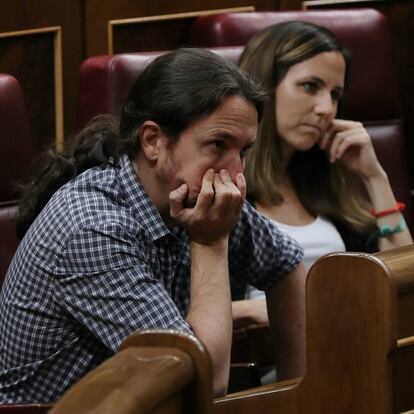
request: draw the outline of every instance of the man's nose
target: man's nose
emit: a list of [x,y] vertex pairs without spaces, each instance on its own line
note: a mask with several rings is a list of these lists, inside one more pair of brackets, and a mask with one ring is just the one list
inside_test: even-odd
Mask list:
[[243,172],[243,162],[239,154],[238,156],[230,157],[226,160],[220,165],[220,169],[226,169],[229,173],[231,178],[234,183],[236,182],[236,178],[238,174]]

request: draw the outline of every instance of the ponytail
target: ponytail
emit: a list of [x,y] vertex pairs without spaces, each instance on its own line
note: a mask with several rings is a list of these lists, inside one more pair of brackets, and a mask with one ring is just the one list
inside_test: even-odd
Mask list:
[[18,238],[22,238],[30,226],[57,190],[65,184],[89,168],[105,165],[118,158],[121,152],[119,143],[118,122],[115,117],[108,115],[101,115],[93,119],[89,124],[67,143],[62,153],[50,148],[41,156],[35,165],[36,175],[27,185],[21,187],[21,198],[19,208],[19,215],[16,226]]

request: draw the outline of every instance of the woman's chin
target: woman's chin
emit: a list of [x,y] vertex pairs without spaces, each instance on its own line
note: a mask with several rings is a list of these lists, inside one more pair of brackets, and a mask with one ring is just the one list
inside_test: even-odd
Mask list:
[[313,141],[305,142],[301,143],[301,144],[296,146],[296,151],[305,152],[306,152],[312,149],[317,143],[315,140],[311,140]]

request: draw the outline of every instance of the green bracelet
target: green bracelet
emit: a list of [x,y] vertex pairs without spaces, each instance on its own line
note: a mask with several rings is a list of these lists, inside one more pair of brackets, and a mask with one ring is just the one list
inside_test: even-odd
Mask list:
[[384,225],[380,226],[377,233],[379,237],[387,237],[394,234],[401,232],[407,228],[406,223],[403,216],[401,216],[401,218],[400,222],[396,226],[392,228],[388,225]]

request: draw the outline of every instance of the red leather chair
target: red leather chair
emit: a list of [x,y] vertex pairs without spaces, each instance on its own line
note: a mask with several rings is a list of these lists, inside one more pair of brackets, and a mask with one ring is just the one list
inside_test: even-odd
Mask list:
[[17,195],[16,184],[27,177],[28,168],[34,154],[31,139],[28,114],[27,114],[23,96],[19,83],[15,78],[7,74],[0,74],[0,111],[1,141],[2,149],[0,153],[0,202],[16,199]]
[[[80,69],[80,83],[77,110],[77,127],[82,128],[91,119],[98,114],[107,113],[118,114],[126,97],[129,88],[138,74],[156,57],[165,52],[158,51],[156,52],[147,52],[97,56],[89,58],[82,63]],[[225,58],[234,62],[237,62],[243,47],[229,48],[225,48],[217,48],[217,51]]]
[[232,46],[243,45],[257,32],[273,24],[289,20],[305,20],[324,26],[331,30],[351,53],[352,61],[349,76],[349,83],[344,103],[344,117],[363,122],[371,135],[379,160],[388,174],[397,199],[403,201],[407,205],[405,216],[412,232],[414,232],[414,206],[410,191],[411,187],[406,152],[406,140],[401,117],[399,96],[394,67],[390,34],[386,19],[379,11],[372,9],[350,9],[348,10],[329,10],[235,13],[204,16],[198,17],[191,26],[189,36],[189,43],[202,47]]
[[18,208],[16,185],[27,177],[29,165],[33,157],[33,150],[30,132],[29,121],[20,85],[15,78],[7,74],[0,74],[0,117],[1,135],[0,168],[0,288],[3,281],[5,274],[19,242],[15,233],[15,224]]
[[12,258],[19,244],[19,240],[16,234],[15,225],[18,212],[18,206],[16,202],[10,201],[12,202],[5,202],[0,204],[0,289]]
[[129,88],[135,78],[151,60],[160,54],[160,52],[147,52],[149,53],[109,55],[104,55],[89,58],[82,63],[80,69],[80,83],[77,107],[77,115],[76,119],[77,127],[81,128],[86,125],[88,121],[98,114],[107,113],[117,114],[121,108],[123,102],[126,97]]

